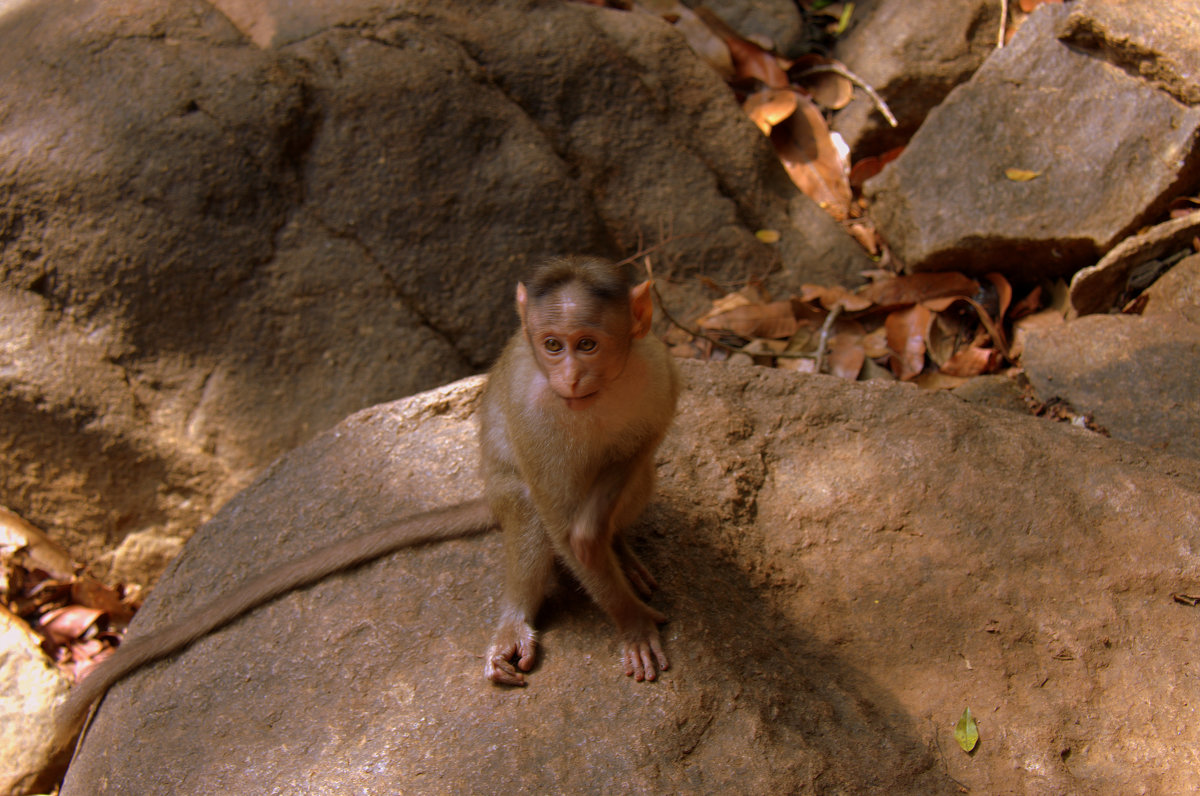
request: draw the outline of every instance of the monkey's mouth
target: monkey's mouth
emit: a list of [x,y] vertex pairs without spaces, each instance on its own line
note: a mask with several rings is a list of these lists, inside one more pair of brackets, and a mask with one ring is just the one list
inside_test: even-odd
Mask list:
[[598,394],[598,391],[583,396],[573,397],[561,396],[569,409],[577,411],[584,409],[591,405],[594,401]]

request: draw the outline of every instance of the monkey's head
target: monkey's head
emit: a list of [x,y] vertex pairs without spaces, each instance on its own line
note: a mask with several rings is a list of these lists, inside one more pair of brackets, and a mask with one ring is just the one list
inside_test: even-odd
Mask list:
[[538,367],[546,377],[551,388],[573,411],[590,407],[604,390],[619,378],[624,369],[634,341],[646,335],[650,329],[653,311],[649,281],[633,286],[630,267],[595,258],[562,258],[548,261],[535,267],[529,277],[517,286],[516,299],[524,333]]

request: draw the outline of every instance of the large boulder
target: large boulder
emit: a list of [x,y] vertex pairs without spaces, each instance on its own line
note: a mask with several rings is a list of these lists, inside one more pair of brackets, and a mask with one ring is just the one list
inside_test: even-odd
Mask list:
[[854,99],[833,116],[832,128],[843,136],[855,159],[906,144],[932,109],[941,103],[953,88],[968,79],[996,47],[996,33],[999,27],[999,4],[985,0],[947,2],[943,0],[880,0],[857,4],[850,29],[836,43],[835,56],[883,97],[898,122],[893,128],[863,91],[856,91]]
[[[671,616],[664,635],[674,665],[658,683],[637,684],[618,673],[613,633],[601,613],[570,583],[553,595],[542,618],[544,652],[527,689],[500,689],[483,681],[481,659],[498,606],[501,548],[496,534],[403,552],[285,596],[121,683],[109,694],[66,780],[63,794],[270,792],[470,793],[474,792],[791,793],[1185,793],[1200,788],[1190,660],[1196,608],[1182,604],[1200,588],[1200,464],[1048,421],[987,409],[899,384],[860,384],[769,370],[683,363],[688,388],[659,460],[660,495],[638,526],[635,546],[662,586],[651,603]],[[211,601],[231,585],[325,542],[407,513],[476,495],[473,413],[481,382],[476,379],[362,412],[284,457],[191,539],[137,618],[135,633],[148,632]],[[977,718],[982,740],[971,756],[958,749],[952,729],[967,706]]]
[[[913,271],[956,270],[976,274],[997,271],[1019,280],[1066,276],[1095,261],[1129,234],[1157,219],[1171,199],[1200,186],[1200,109],[1163,88],[1163,74],[1176,74],[1159,64],[1176,62],[1164,54],[1145,49],[1136,69],[1130,69],[1128,47],[1102,46],[1125,33],[1116,21],[1085,25],[1089,6],[1045,5],[1036,9],[1007,47],[994,53],[968,82],[954,90],[929,116],[902,155],[867,185],[874,217],[900,261]],[[1157,4],[1137,4],[1137,16],[1162,21],[1166,30],[1200,28],[1200,8],[1186,0]],[[1180,36],[1163,43],[1178,48],[1181,60],[1200,58],[1200,38]]]
[[[512,290],[529,259],[563,253],[627,254],[671,235],[683,235],[654,256],[666,291],[681,308],[706,298],[695,275],[735,284],[760,276],[791,286],[804,281],[852,281],[870,261],[848,236],[795,188],[718,76],[698,59],[669,24],[648,14],[530,0],[455,3],[201,0],[16,0],[0,5],[0,402],[0,501],[54,532],[80,556],[117,577],[148,583],[185,536],[270,460],[357,409],[480,371],[494,358],[513,323]],[[782,232],[778,245],[759,243],[754,233],[764,227]]]

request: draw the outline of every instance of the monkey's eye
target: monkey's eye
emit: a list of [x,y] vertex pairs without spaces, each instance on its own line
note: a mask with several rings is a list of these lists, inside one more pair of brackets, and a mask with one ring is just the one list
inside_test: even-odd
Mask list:
[[597,343],[594,339],[588,338],[583,338],[578,342],[576,347],[579,351],[586,352],[590,352],[596,349]]
[[560,353],[563,349],[563,344],[558,340],[554,338],[547,338],[543,343],[545,350],[551,353]]

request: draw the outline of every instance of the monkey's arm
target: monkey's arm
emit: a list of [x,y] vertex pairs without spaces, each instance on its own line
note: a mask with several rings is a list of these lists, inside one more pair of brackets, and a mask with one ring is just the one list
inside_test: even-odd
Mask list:
[[622,530],[640,514],[653,491],[654,480],[653,463],[656,442],[652,445],[647,445],[630,460],[608,466],[601,471],[571,523],[569,542],[573,553],[585,567],[594,567],[614,544]]
[[476,499],[458,505],[414,516],[361,535],[332,543],[255,577],[202,609],[150,634],[137,636],[124,643],[77,685],[72,690],[55,718],[55,749],[65,749],[73,742],[81,727],[91,704],[102,697],[108,689],[126,675],[145,664],[174,653],[253,608],[294,589],[313,583],[333,573],[359,565],[405,547],[481,533],[494,524],[485,499]]

